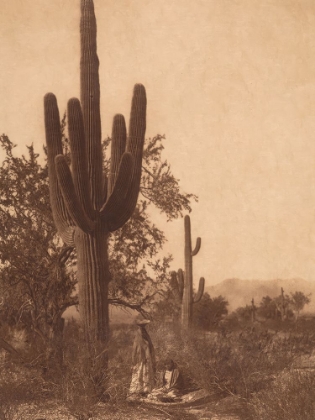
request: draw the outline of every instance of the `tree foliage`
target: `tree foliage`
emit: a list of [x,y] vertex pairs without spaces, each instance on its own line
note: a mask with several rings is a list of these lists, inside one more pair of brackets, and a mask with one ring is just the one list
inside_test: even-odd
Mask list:
[[[37,332],[44,339],[48,337],[52,320],[61,317],[66,308],[77,303],[78,299],[75,293],[76,281],[74,266],[76,259],[75,252],[69,247],[63,246],[58,236],[53,222],[49,199],[47,166],[35,152],[33,146],[28,147],[27,156],[15,157],[14,152],[14,145],[6,135],[1,135],[0,143],[6,155],[0,169],[0,222],[3,227],[0,236],[0,259],[2,267],[0,274],[0,286],[4,302],[2,306],[2,317],[13,324],[20,322]],[[112,280],[110,284],[110,303],[142,311],[147,311],[159,292],[167,289],[171,256],[161,256],[161,251],[166,239],[165,233],[152,222],[149,209],[154,205],[170,220],[181,216],[184,211],[190,211],[190,201],[197,198],[193,195],[180,192],[179,182],[173,175],[169,164],[162,157],[164,136],[158,135],[145,143],[141,188],[137,207],[129,222],[110,236],[109,246]],[[68,140],[65,134],[66,120],[65,115],[62,121],[63,141],[67,150]],[[105,152],[110,146],[110,138],[103,142]],[[165,194],[172,196],[172,200],[165,200]],[[71,157],[68,152],[67,158],[71,161]],[[104,171],[108,171],[108,167],[104,167]]]
[[269,296],[264,296],[262,299],[258,308],[258,314],[262,317],[266,319],[274,319],[276,315],[277,311],[277,307],[273,299]]
[[62,332],[62,315],[67,308],[77,303],[77,299],[73,294],[76,282],[71,266],[71,249],[62,245],[58,239],[53,223],[48,198],[47,168],[39,163],[38,156],[35,152],[33,146],[28,147],[27,156],[15,157],[13,152],[14,144],[4,134],[0,138],[0,145],[5,154],[5,158],[0,168],[0,223],[1,227],[0,242],[0,283],[2,299],[1,312],[1,320],[8,324],[20,326],[36,333],[48,347],[52,347],[57,335]]
[[290,302],[292,309],[296,314],[296,318],[298,318],[301,310],[303,310],[305,306],[306,305],[310,303],[310,295],[306,296],[303,292],[299,291],[295,291],[297,292],[291,293],[291,297]]
[[[283,288],[280,294],[272,299],[269,295],[263,297],[257,309],[257,318],[260,320],[278,320],[283,321],[292,319],[295,313],[297,319],[301,310],[303,310],[306,305],[310,303],[310,295],[306,295],[300,291],[296,291],[290,294],[290,296],[284,293]],[[240,320],[247,321],[251,320],[252,307],[248,305],[244,307],[238,308],[235,312],[237,316]]]
[[159,135],[149,139],[145,143],[143,158],[143,172],[141,182],[141,193],[142,197],[141,202],[147,205],[152,204],[166,215],[168,222],[183,215],[183,211],[190,212],[191,210],[190,204],[191,200],[198,200],[194,194],[183,193],[180,189],[179,182],[172,173],[170,164],[165,160],[162,159],[162,152],[164,148],[163,143],[165,136]]
[[[193,309],[192,325],[200,329],[209,330],[217,328],[220,322],[228,312],[228,301],[220,295],[212,298],[207,292],[203,294],[200,300],[194,304]],[[181,303],[178,299],[173,290],[170,288],[165,291],[162,297],[155,305],[154,318],[163,322],[179,322],[181,307]]]
[[208,293],[204,293],[200,301],[194,305],[193,316],[193,324],[198,327],[205,330],[210,330],[218,326],[219,323],[222,319],[228,312],[228,302],[223,296],[211,297]]
[[240,307],[236,309],[235,313],[239,321],[251,321],[252,319],[252,306],[250,305],[245,305],[244,307]]

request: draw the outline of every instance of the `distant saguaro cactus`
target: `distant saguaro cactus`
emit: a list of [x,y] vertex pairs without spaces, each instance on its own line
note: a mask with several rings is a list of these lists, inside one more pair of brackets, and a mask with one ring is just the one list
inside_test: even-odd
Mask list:
[[84,326],[85,335],[88,340],[106,342],[109,334],[108,293],[108,284],[110,280],[108,257],[108,235],[128,221],[136,206],[140,185],[142,158],[146,124],[146,95],[144,87],[139,84],[135,86],[132,101],[128,139],[123,115],[116,115],[113,120],[110,168],[108,179],[104,176],[101,137],[99,66],[96,44],[96,23],[93,0],[81,0],[81,13],[80,32],[81,46],[80,79],[81,102],[75,98],[69,100],[67,112],[71,154],[71,163],[70,168],[62,152],[62,141],[59,114],[56,97],[50,92],[44,98],[46,141],[47,142],[50,197],[54,220],[60,236],[67,244],[75,246],[77,253],[77,273],[79,288],[79,307]]
[[256,308],[254,298],[252,298],[251,303],[251,319],[253,323],[256,321]]
[[192,250],[191,239],[191,227],[190,218],[187,214],[184,219],[185,235],[185,246],[184,250],[185,262],[185,272],[179,269],[176,277],[173,273],[172,280],[172,287],[178,300],[181,302],[181,323],[184,328],[188,328],[191,324],[193,311],[193,304],[199,302],[202,296],[204,291],[205,280],[202,276],[199,281],[199,286],[197,294],[194,297],[193,290],[193,269],[192,258],[199,252],[201,245],[201,240],[198,236],[194,250]]

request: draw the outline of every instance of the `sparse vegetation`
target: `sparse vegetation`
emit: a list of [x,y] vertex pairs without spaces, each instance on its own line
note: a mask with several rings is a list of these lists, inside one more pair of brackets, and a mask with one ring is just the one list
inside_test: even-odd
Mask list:
[[298,420],[296,419],[310,420],[314,420],[315,404],[315,377],[313,372],[293,370],[286,370],[277,377],[268,388],[254,395],[250,402],[249,408],[252,415],[255,420]]
[[[313,406],[313,387],[314,375],[306,370],[299,369],[300,359],[311,355],[315,346],[314,321],[301,318],[297,322],[285,323],[278,321],[278,331],[259,325],[252,326],[251,321],[236,328],[220,327],[210,332],[193,330],[182,335],[179,324],[171,323],[154,322],[148,327],[156,352],[158,370],[161,370],[164,358],[169,357],[175,360],[184,377],[185,392],[203,388],[210,392],[217,401],[223,398],[233,398],[242,409],[242,419],[281,419],[280,412],[291,412],[291,417],[282,417],[292,419],[302,418],[310,419]],[[90,360],[90,366],[85,365],[87,359],[84,355],[84,344],[79,324],[74,320],[65,325],[64,356],[63,370],[44,372],[41,363],[15,360],[10,356],[2,363],[1,392],[1,408],[3,412],[14,412],[25,403],[40,406],[44,401],[57,402],[62,406],[64,411],[76,418],[84,418],[93,412],[96,418],[100,408],[96,382],[97,356]],[[106,388],[103,400],[103,407],[111,407],[118,412],[126,409],[126,401],[131,375],[131,350],[135,326],[123,324],[114,326],[108,348],[109,360],[108,370],[100,373],[106,375]],[[301,396],[304,406],[302,411],[300,400],[291,396],[298,392]],[[136,413],[138,408],[133,405],[133,409]],[[35,355],[29,354],[30,361]],[[297,417],[302,413],[306,417]]]

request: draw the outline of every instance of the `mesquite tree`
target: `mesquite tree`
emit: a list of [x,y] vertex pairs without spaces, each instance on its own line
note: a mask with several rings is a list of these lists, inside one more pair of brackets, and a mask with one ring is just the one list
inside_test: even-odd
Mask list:
[[81,21],[80,25],[81,49],[80,75],[81,79],[81,102],[74,98],[68,101],[68,126],[71,154],[70,168],[62,151],[60,120],[56,97],[50,93],[45,96],[44,105],[51,205],[56,226],[61,237],[69,245],[74,245],[77,252],[77,275],[79,287],[79,306],[86,338],[93,341],[107,342],[109,332],[108,293],[108,286],[110,279],[108,256],[108,240],[109,234],[123,226],[131,216],[137,203],[141,174],[142,155],[146,124],[146,96],[144,87],[139,84],[135,86],[132,101],[129,131],[127,138],[124,116],[118,114],[114,117],[112,133],[110,172],[108,177],[104,176],[101,138],[100,91],[98,70],[99,64],[96,48],[96,23],[93,0],[81,0]]
[[[20,157],[15,156],[14,150],[15,146],[6,135],[0,135],[0,151],[6,156],[0,166],[0,272],[0,327],[10,326],[14,329],[22,329],[28,334],[28,342],[36,353],[47,356],[46,363],[53,364],[61,362],[62,358],[63,312],[69,307],[77,303],[77,297],[73,295],[75,291],[76,281],[73,269],[72,248],[62,245],[56,234],[56,230],[52,219],[48,195],[47,169],[46,165],[41,165],[39,155],[35,153],[33,146],[29,146],[27,154]],[[43,362],[41,355],[37,361]]]
[[192,251],[191,238],[191,229],[190,218],[187,214],[184,219],[185,235],[185,246],[184,250],[185,262],[185,273],[180,269],[178,270],[177,277],[173,276],[171,286],[175,293],[176,298],[181,302],[181,323],[184,328],[190,327],[192,320],[193,308],[193,304],[199,302],[203,294],[205,280],[202,276],[199,281],[199,286],[197,294],[194,297],[193,290],[193,270],[192,257],[196,255],[199,251],[201,246],[201,238],[198,236],[195,247]]

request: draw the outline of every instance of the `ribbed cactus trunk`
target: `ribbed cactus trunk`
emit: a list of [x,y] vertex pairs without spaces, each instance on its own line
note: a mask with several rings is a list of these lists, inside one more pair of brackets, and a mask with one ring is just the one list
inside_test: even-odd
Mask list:
[[132,101],[128,137],[124,118],[121,114],[114,117],[112,132],[110,171],[107,178],[104,174],[101,138],[99,63],[96,47],[96,23],[93,0],[81,0],[81,21],[80,25],[81,43],[80,73],[81,77],[81,101],[75,98],[68,100],[68,124],[71,154],[71,163],[70,168],[63,154],[59,112],[55,96],[50,93],[45,96],[44,106],[50,192],[50,197],[54,220],[60,236],[68,244],[76,247],[77,255],[77,272],[79,287],[79,308],[87,341],[91,343],[106,345],[109,335],[108,296],[108,286],[110,279],[108,256],[108,240],[109,234],[123,226],[131,216],[135,208],[140,187],[142,156],[146,124],[146,95],[144,87],[139,84],[135,86]]
[[[192,249],[190,217],[187,214],[184,219],[185,237],[184,258],[185,256],[185,273],[183,274],[182,270],[179,270],[178,274],[179,280],[178,284],[184,283],[183,295],[182,296],[181,319],[181,323],[183,328],[189,328],[191,325],[193,313],[193,304],[199,301],[203,295],[205,282],[204,278],[200,278],[199,284],[199,288],[196,296],[194,296],[193,289],[193,256],[197,255],[200,249],[201,245],[201,238],[198,237],[196,243],[194,250]],[[182,280],[183,275],[185,280]]]
[[[182,312],[182,325],[186,327],[190,326],[193,310],[192,306],[193,298],[193,271],[192,256],[191,233],[190,219],[187,215],[184,220],[185,234],[185,245],[184,249],[185,261],[184,289],[183,293]],[[200,246],[200,238],[197,239],[196,250],[197,248],[196,255],[199,250]]]
[[77,276],[79,287],[79,298],[81,317],[84,324],[84,330],[89,341],[98,340],[106,342],[108,338],[109,330],[108,290],[108,284],[110,280],[109,266],[107,252],[107,240],[108,234],[104,233],[104,229],[96,229],[94,234],[88,234],[81,232],[75,240],[75,244],[77,252]]

